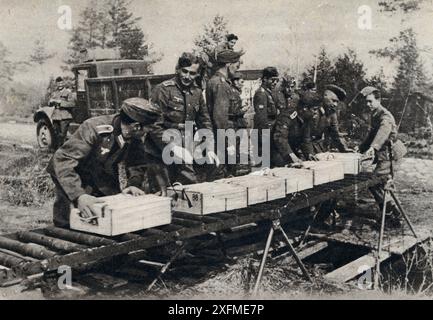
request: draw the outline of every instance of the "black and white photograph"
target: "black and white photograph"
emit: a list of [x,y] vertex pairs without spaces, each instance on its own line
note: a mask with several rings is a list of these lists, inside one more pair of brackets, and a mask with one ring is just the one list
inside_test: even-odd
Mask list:
[[[144,0],[0,0],[0,300],[121,300],[180,301],[163,307],[162,314],[174,317],[239,316],[262,318],[267,311],[266,300],[432,300],[433,288],[433,0]],[[203,308],[193,301],[214,301]]]

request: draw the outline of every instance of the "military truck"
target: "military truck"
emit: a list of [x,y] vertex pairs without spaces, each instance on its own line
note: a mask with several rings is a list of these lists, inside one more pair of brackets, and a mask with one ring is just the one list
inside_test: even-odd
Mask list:
[[[69,128],[69,134],[72,134],[82,122],[91,117],[116,113],[121,106],[123,101],[132,97],[140,97],[148,99],[152,89],[155,85],[172,78],[175,74],[155,75],[146,73],[148,65],[144,60],[97,60],[95,61],[88,61],[73,67],[76,95],[76,106],[73,110],[73,121]],[[37,140],[40,148],[47,149],[56,149],[58,142],[57,136],[51,118],[55,107],[45,106],[38,109],[34,115],[34,122],[37,123]],[[246,86],[245,93],[248,101],[252,101],[253,87],[257,87],[257,82],[261,74],[258,70],[243,71],[246,82],[251,84]]]

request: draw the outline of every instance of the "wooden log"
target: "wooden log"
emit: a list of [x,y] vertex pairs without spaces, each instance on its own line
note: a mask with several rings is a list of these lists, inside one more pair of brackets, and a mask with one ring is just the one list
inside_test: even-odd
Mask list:
[[56,252],[51,251],[44,247],[36,244],[30,243],[24,243],[1,236],[0,237],[0,248],[2,248],[20,253],[21,254],[39,259],[46,259],[55,256]]
[[13,256],[19,259],[32,262],[38,261],[40,260],[31,257],[22,255],[16,252],[4,249],[0,249],[0,253],[4,253],[4,254]]
[[92,247],[96,247],[108,245],[117,243],[116,241],[100,237],[95,236],[88,234],[69,230],[55,227],[48,227],[43,230],[46,235],[77,243],[87,245]]
[[0,252],[0,265],[2,265],[9,268],[19,265],[21,263],[25,262],[25,260],[19,258]]
[[17,236],[19,240],[26,242],[30,242],[42,245],[57,251],[68,252],[66,253],[79,251],[88,248],[87,246],[81,245],[71,242],[47,236],[32,232],[18,232]]

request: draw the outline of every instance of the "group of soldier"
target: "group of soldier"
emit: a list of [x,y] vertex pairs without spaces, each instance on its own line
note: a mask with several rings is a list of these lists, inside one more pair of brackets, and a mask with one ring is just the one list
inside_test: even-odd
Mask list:
[[[238,129],[247,128],[241,96],[243,78],[239,71],[243,52],[233,50],[238,38],[232,34],[227,37],[227,43],[217,47],[204,64],[203,59],[191,53],[183,53],[177,61],[175,77],[154,87],[150,99],[133,98],[125,100],[118,114],[92,118],[84,122],[79,128],[54,154],[48,168],[56,187],[56,200],[54,206],[54,224],[61,227],[68,227],[69,214],[71,206],[78,207],[83,218],[95,223],[92,205],[101,201],[98,197],[122,192],[135,195],[158,191],[166,196],[166,189],[173,183],[191,184],[206,180],[211,180],[236,174],[236,165],[220,165],[221,159],[211,150],[206,155],[210,164],[197,166],[185,160],[190,156],[183,146],[174,146],[171,151],[185,162],[181,164],[164,165],[161,157],[162,151],[170,143],[163,138],[165,130],[176,129],[184,135],[186,122],[192,121],[197,129],[208,129],[214,132],[219,129]],[[335,147],[341,152],[354,152],[347,145],[338,128],[337,107],[346,97],[345,90],[333,84],[327,85],[325,91],[319,95],[313,86],[296,92],[294,80],[287,78],[281,79],[276,67],[267,67],[262,72],[261,85],[253,97],[254,124],[252,129],[257,129],[260,140],[262,132],[270,132],[270,150],[259,150],[271,153],[271,166],[301,165],[304,160],[316,160],[316,154]],[[367,86],[361,92],[371,113],[371,129],[365,141],[357,148],[360,152],[373,155],[376,165],[375,173],[387,176],[391,171],[391,160],[395,166],[404,153],[404,149],[391,147],[396,140],[397,128],[392,114],[380,104],[380,90]],[[383,185],[371,190],[379,205],[383,206]],[[238,145],[229,145],[226,153],[240,153]],[[396,216],[399,212],[390,204],[388,208],[390,214]],[[280,83],[277,93],[282,99],[275,95],[275,87]],[[209,70],[203,78],[203,69]],[[336,204],[326,206],[328,211]]]

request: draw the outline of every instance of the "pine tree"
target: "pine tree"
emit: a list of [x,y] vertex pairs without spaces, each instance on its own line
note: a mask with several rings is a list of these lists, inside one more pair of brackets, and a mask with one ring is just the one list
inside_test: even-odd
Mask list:
[[334,84],[335,84],[341,87],[346,91],[347,95],[347,100],[350,101],[354,98],[365,85],[365,79],[366,74],[363,63],[359,60],[354,50],[349,48],[348,48],[347,52],[337,57],[334,65],[333,72]]
[[317,66],[315,62],[311,67],[310,66],[307,70],[303,75],[304,81],[302,82],[312,81],[315,76],[316,71],[316,87],[318,92],[323,92],[324,88],[327,84],[331,84],[335,82],[335,74],[334,67],[327,53],[325,48],[321,48],[321,50],[317,58]]
[[228,32],[227,29],[227,23],[224,17],[217,14],[213,19],[211,23],[204,25],[204,33],[196,37],[194,41],[195,49],[196,53],[205,53],[211,56],[214,51],[215,47],[223,42]]
[[30,56],[29,60],[30,62],[38,65],[41,66],[54,57],[55,57],[56,53],[52,52],[52,53],[47,52],[46,49],[46,44],[45,40],[40,39],[36,39],[34,43],[34,47],[33,51]]
[[133,13],[129,12],[128,7],[130,5],[130,1],[122,0],[110,0],[108,7],[108,20],[110,27],[111,35],[111,39],[106,45],[111,48],[116,47],[121,47],[125,42],[128,37],[139,39],[140,35],[135,31],[138,29],[136,25],[142,18],[133,18]]
[[[398,36],[390,39],[390,46],[378,50],[374,50],[370,52],[380,58],[386,58],[397,63],[397,73],[394,79],[391,90],[392,102],[390,105],[390,110],[394,115],[398,123],[402,122],[402,131],[406,131],[416,126],[412,119],[406,115],[411,114],[412,110],[408,110],[408,100],[413,92],[421,90],[428,86],[429,80],[426,75],[419,54],[419,50],[417,45],[416,36],[411,27],[400,32]],[[401,121],[404,119],[408,121]]]

